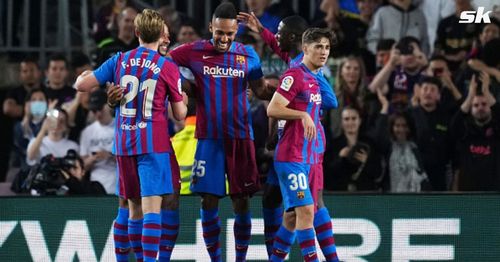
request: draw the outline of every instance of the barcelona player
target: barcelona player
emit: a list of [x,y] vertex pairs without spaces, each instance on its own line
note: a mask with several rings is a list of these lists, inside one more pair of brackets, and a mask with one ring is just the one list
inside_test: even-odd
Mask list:
[[322,144],[321,139],[319,118],[321,103],[321,93],[317,75],[325,64],[329,54],[333,35],[328,29],[308,28],[302,36],[302,47],[304,55],[301,65],[290,69],[281,77],[281,82],[268,107],[268,116],[278,119],[287,120],[276,149],[274,166],[278,177],[286,213],[290,214],[296,220],[285,219],[282,225],[276,234],[271,260],[276,261],[284,260],[295,237],[295,233],[300,245],[304,261],[318,261],[314,243],[315,233],[313,228],[314,212],[314,202],[309,185],[309,177],[312,165],[319,162]]
[[126,53],[119,53],[109,59],[94,71],[87,71],[78,77],[75,87],[80,91],[87,91],[93,86],[110,82],[118,83],[121,87],[125,89],[122,101],[115,111],[116,118],[115,137],[113,153],[117,155],[120,195],[128,200],[130,208],[130,216],[128,227],[130,243],[138,259],[142,259],[142,253],[144,261],[156,261],[159,247],[161,231],[161,218],[160,213],[163,196],[174,193],[174,184],[178,182],[172,179],[171,155],[172,150],[167,129],[168,124],[165,104],[166,100],[170,101],[174,117],[179,120],[185,119],[187,109],[183,100],[178,68],[174,63],[157,52],[160,42],[161,35],[165,33],[165,22],[158,12],[146,9],[135,18],[136,34],[139,38],[140,46]]
[[[196,85],[190,92],[196,96],[196,136],[198,140],[191,182],[191,190],[202,197],[201,215],[205,244],[212,261],[221,261],[221,252],[219,238],[221,228],[218,213],[219,198],[230,195],[233,205],[235,216],[234,228],[236,261],[245,261],[251,231],[251,215],[249,211],[249,197],[260,189],[254,149],[252,128],[246,89],[250,87],[257,97],[270,99],[274,89],[268,88],[264,81],[259,57],[253,48],[234,41],[238,28],[237,13],[233,4],[225,2],[216,7],[208,28],[212,34],[212,39],[198,41],[182,45],[168,53],[179,66],[188,67],[194,74]],[[229,192],[226,192],[225,179],[229,181]]]

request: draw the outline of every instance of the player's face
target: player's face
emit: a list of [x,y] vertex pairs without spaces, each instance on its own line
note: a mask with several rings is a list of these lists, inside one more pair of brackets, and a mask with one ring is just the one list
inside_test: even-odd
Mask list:
[[168,28],[165,24],[164,26],[164,31],[159,40],[160,44],[158,48],[158,52],[163,56],[167,55],[168,47],[170,43],[169,37],[170,37]]
[[27,62],[29,63],[23,62],[20,65],[20,79],[23,84],[28,86],[32,86],[40,82],[41,74],[41,73],[38,67],[33,63]]
[[230,19],[216,18],[212,20],[209,26],[209,30],[212,34],[215,50],[219,52],[224,52],[228,51],[231,45],[235,38],[238,28],[238,24],[236,19]]
[[330,49],[330,42],[327,38],[323,37],[319,41],[305,44],[303,48],[304,54],[304,60],[308,60],[316,69],[323,67],[326,63],[329,55]]
[[485,122],[491,118],[491,109],[488,105],[487,97],[483,96],[475,96],[472,101],[472,105],[471,114],[474,118],[476,121],[484,123]]
[[47,76],[49,83],[57,85],[63,84],[67,76],[68,72],[67,70],[65,61],[51,61],[47,70]]
[[278,45],[282,51],[287,52],[291,51],[290,50],[291,45],[289,37],[290,37],[290,34],[287,32],[285,24],[282,22],[280,22],[278,26],[278,29],[276,34],[275,37],[277,41]]

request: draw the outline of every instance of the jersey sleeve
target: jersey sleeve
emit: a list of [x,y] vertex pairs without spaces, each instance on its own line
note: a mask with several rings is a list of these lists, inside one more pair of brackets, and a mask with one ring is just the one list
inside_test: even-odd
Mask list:
[[248,73],[249,71],[248,78],[250,81],[259,79],[263,77],[263,72],[262,72],[260,59],[256,52],[255,51],[251,46],[245,46],[245,48],[248,54]]
[[182,88],[180,75],[178,67],[172,62],[168,60],[168,61],[165,62],[164,68],[161,72],[165,72],[166,85],[168,89],[167,93],[168,95],[168,100],[171,102],[179,102],[183,100],[182,93]]
[[278,55],[280,58],[288,64],[290,60],[288,53],[289,52],[283,52],[280,48],[276,39],[273,33],[266,28],[264,28],[260,35],[265,43],[272,49],[274,53]]
[[193,47],[193,43],[188,43],[179,46],[169,52],[169,54],[172,60],[179,66],[183,66],[187,67],[189,63],[190,58],[190,54]]
[[330,109],[337,108],[338,106],[338,102],[335,94],[330,84],[324,75],[319,75],[317,78],[320,87],[320,91],[322,99],[321,108],[324,109]]
[[287,70],[283,75],[280,81],[279,87],[278,87],[276,92],[277,92],[284,97],[290,102],[296,97],[302,87],[299,83],[303,83],[303,81],[301,81],[302,76],[294,70]]
[[107,82],[113,82],[113,79],[117,64],[118,58],[121,54],[121,52],[119,52],[112,57],[107,60],[98,68],[94,71],[94,75],[98,81],[100,85],[103,85]]

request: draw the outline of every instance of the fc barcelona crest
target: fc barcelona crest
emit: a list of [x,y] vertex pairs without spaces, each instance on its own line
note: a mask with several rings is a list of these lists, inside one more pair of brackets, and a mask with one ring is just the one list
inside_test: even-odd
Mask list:
[[247,61],[246,60],[245,56],[237,55],[236,58],[237,63],[242,64],[243,64]]
[[297,194],[297,198],[300,199],[304,199],[305,195],[305,192],[303,191],[298,191]]

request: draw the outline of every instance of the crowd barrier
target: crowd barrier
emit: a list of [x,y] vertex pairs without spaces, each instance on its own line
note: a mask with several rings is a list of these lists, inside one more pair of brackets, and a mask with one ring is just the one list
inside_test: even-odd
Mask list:
[[[377,261],[500,261],[500,194],[454,194],[364,195],[325,195],[325,202],[330,212],[336,237],[338,253],[343,262]],[[118,200],[114,197],[0,197],[0,261],[114,261],[112,230],[112,222],[116,214]],[[209,261],[202,237],[199,216],[199,198],[195,196],[181,197],[181,221],[180,232],[173,256],[173,261]],[[261,199],[259,195],[251,200],[251,210],[253,218],[251,246],[249,246],[248,261],[265,261],[267,257],[264,244]],[[221,242],[224,261],[234,261],[233,217],[230,201],[226,198],[220,202],[220,216],[222,225]],[[299,248],[295,244],[288,261],[301,261]]]

